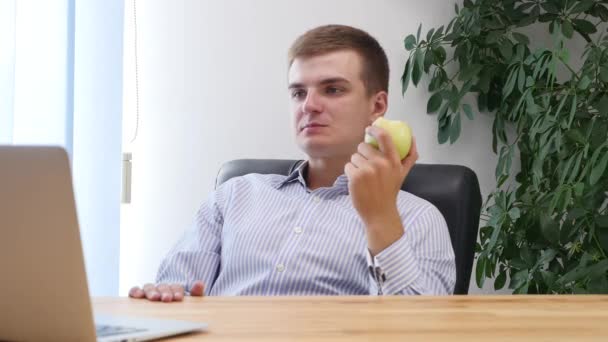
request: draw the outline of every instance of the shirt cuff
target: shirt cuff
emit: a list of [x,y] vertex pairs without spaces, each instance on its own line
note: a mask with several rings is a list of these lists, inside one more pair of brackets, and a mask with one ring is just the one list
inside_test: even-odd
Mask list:
[[378,293],[378,295],[393,295],[405,293],[407,287],[411,285],[420,275],[420,271],[416,257],[414,252],[407,237],[407,233],[404,233],[401,238],[382,251],[373,258],[367,249],[367,258],[372,286],[371,287],[372,293]]

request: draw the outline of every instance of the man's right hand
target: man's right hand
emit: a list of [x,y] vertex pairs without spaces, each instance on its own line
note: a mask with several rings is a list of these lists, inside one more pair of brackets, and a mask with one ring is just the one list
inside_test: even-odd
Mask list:
[[[144,298],[153,301],[160,301],[164,302],[181,301],[183,300],[185,291],[183,286],[178,284],[146,284],[141,288],[137,286],[133,287],[129,292],[129,297],[141,299]],[[190,292],[190,296],[204,296],[204,283],[201,281],[195,281],[192,286]]]

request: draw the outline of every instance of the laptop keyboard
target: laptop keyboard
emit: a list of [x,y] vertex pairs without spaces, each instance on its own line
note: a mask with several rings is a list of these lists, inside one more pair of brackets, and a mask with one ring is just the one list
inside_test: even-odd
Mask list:
[[131,327],[127,327],[111,325],[96,325],[96,335],[99,337],[104,337],[122,334],[127,334],[145,331],[146,329],[135,328]]

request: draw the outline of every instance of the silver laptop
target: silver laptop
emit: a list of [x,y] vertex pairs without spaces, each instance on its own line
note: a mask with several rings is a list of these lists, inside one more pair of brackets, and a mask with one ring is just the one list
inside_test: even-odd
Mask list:
[[208,329],[205,323],[97,315],[93,317],[86,277],[69,164],[66,152],[58,147],[0,146],[0,341],[142,341]]

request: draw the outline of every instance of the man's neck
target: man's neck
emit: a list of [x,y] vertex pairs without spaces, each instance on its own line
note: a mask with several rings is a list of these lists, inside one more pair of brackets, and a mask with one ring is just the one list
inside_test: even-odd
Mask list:
[[306,180],[308,187],[312,190],[323,187],[331,187],[337,178],[344,173],[344,166],[349,161],[349,157],[341,158],[334,157],[330,159],[320,158],[310,158],[308,161],[308,166],[306,176]]

